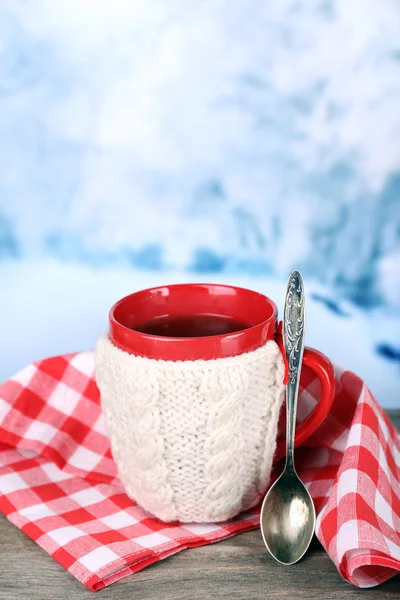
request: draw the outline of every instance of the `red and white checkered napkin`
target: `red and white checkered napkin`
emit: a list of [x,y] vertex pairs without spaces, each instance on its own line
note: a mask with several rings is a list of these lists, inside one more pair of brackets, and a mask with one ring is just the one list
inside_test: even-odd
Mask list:
[[[0,386],[0,509],[8,519],[28,535],[90,590],[97,590],[185,548],[208,544],[259,526],[259,510],[250,511],[227,523],[199,525],[165,524],[147,513],[127,497],[117,477],[106,434],[94,374],[94,357],[91,351],[48,359],[32,364]],[[361,588],[377,585],[400,571],[400,436],[361,380],[351,372],[337,370],[337,391],[331,414],[319,430],[296,454],[298,469],[313,496],[317,512],[317,535],[344,578]],[[319,392],[319,383],[304,368],[299,406],[301,418],[311,409]]]

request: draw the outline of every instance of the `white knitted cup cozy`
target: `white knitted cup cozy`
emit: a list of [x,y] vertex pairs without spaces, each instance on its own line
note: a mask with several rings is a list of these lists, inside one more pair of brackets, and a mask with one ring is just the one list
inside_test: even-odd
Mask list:
[[119,475],[128,495],[144,508],[163,521],[200,522],[217,522],[229,519],[259,502],[269,482],[276,442],[278,418],[283,396],[284,365],[278,345],[272,340],[254,351],[232,357],[210,360],[180,361],[176,362],[152,359],[128,354],[114,345],[107,336],[102,336],[96,345],[96,375],[113,455],[119,471]]

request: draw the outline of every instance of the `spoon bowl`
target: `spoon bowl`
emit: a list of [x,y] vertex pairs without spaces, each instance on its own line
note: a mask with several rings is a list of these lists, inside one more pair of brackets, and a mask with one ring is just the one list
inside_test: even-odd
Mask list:
[[286,565],[293,564],[302,558],[309,546],[314,532],[315,522],[315,510],[313,502],[308,491],[293,469],[283,473],[270,489],[264,500],[261,511],[261,530],[264,542],[271,555],[279,562]]

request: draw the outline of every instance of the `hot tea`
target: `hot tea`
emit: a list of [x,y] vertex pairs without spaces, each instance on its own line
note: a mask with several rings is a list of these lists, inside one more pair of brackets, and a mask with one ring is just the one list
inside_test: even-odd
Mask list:
[[138,326],[132,327],[135,331],[151,335],[169,337],[203,337],[228,334],[240,331],[249,327],[247,324],[237,321],[232,318],[219,315],[200,314],[200,315],[179,316],[173,317],[169,316],[165,317],[159,317]]

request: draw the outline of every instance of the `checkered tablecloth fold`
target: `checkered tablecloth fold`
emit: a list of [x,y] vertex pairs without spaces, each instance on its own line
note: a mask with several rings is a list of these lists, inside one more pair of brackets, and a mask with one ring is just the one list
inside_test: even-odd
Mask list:
[[[128,498],[118,478],[106,432],[94,375],[94,356],[91,351],[46,359],[30,365],[0,386],[0,511],[88,588],[97,590],[183,549],[215,542],[259,526],[259,510],[250,511],[227,523],[197,524],[163,523],[145,511]],[[298,470],[313,497],[317,512],[317,536],[345,579],[360,587],[374,586],[396,574],[400,569],[400,436],[363,382],[353,373],[336,368],[336,397],[330,414],[318,431],[295,453]],[[319,384],[312,373],[303,369],[299,413],[302,420],[313,407],[319,394]]]

